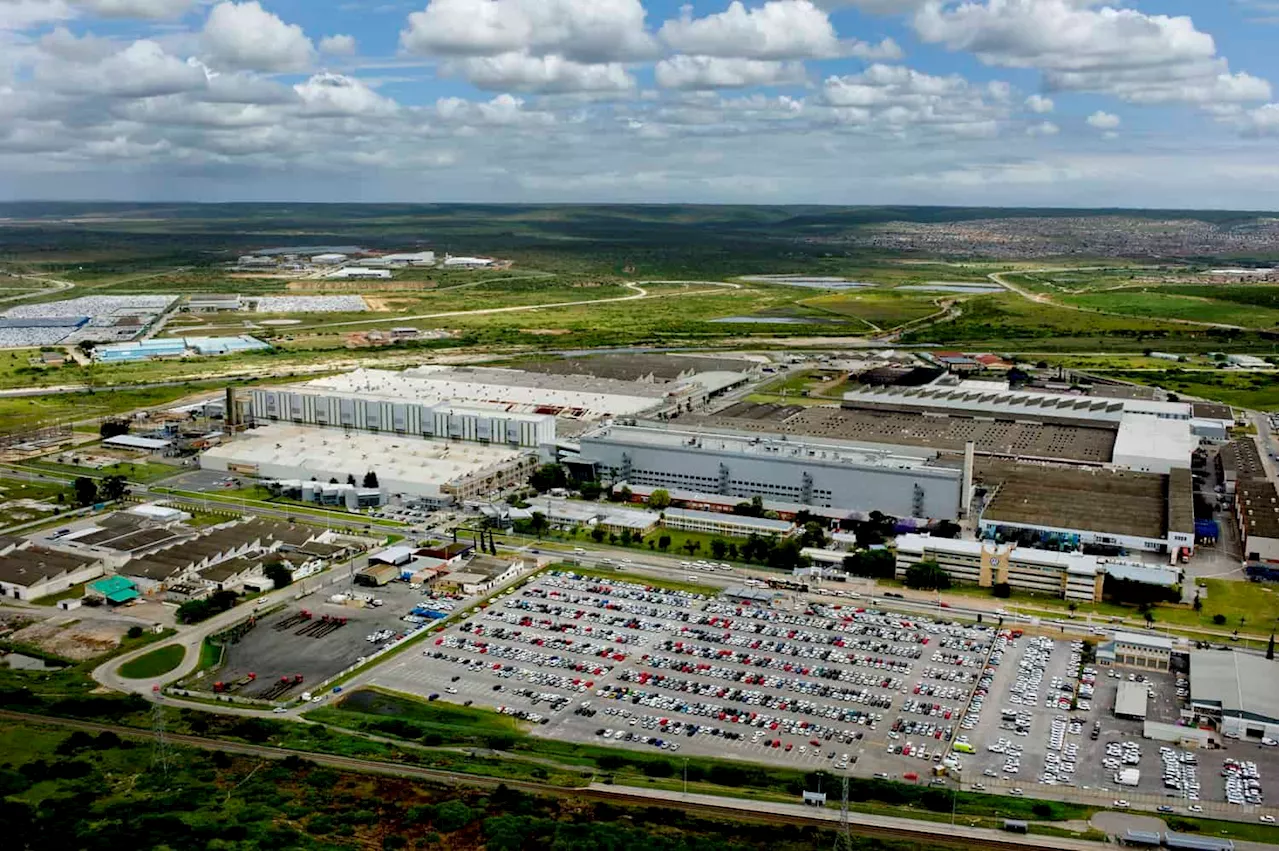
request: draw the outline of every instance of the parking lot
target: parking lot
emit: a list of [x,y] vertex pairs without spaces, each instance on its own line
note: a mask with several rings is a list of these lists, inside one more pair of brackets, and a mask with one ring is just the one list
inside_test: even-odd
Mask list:
[[373,672],[370,682],[390,689],[494,708],[535,722],[537,734],[566,740],[748,759],[795,766],[903,773],[918,771],[919,757],[884,754],[890,726],[904,718],[930,725],[930,753],[943,754],[991,646],[993,631],[871,610],[843,603],[777,608],[757,607],[647,587],[625,579],[608,580],[551,572],[499,599],[492,607],[445,631],[423,651],[395,658]]
[[[213,690],[213,681],[234,685],[253,672],[255,679],[228,689],[245,697],[293,698],[418,626],[403,620],[404,616],[423,600],[422,592],[398,581],[377,589],[341,582],[266,617],[236,643],[228,645],[223,667],[204,678],[203,689]],[[278,689],[282,676],[294,680],[300,674],[303,679],[288,690]],[[334,601],[334,595],[351,595],[346,601]],[[382,602],[376,606],[363,599]]]

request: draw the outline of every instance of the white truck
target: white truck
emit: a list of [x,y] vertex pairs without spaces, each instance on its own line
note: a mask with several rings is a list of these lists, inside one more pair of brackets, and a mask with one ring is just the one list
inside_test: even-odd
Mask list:
[[1115,773],[1114,780],[1116,784],[1123,786],[1135,787],[1139,785],[1140,775],[1140,770],[1136,768],[1125,768]]

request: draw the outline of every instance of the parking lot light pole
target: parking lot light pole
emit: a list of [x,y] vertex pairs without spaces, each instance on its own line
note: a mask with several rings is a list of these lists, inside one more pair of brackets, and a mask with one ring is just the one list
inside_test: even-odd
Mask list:
[[688,759],[686,756],[683,761],[682,775],[683,779],[683,789],[682,796],[687,796],[687,773]]

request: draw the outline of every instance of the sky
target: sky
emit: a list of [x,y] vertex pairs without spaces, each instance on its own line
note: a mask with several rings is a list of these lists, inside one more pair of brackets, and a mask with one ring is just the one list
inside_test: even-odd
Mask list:
[[0,200],[778,203],[1277,209],[1277,0],[626,0],[0,0]]

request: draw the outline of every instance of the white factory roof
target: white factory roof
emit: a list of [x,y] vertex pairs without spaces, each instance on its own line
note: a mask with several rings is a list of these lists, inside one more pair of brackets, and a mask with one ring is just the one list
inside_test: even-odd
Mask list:
[[982,556],[985,547],[986,552],[997,554],[1010,553],[1011,562],[1061,568],[1068,572],[1091,575],[1096,574],[1103,561],[1097,557],[1076,553],[1050,551],[1012,545],[963,539],[950,539],[915,533],[897,536],[896,546],[899,551],[922,553],[927,549],[939,552],[963,555]]
[[1137,470],[1164,473],[1175,467],[1189,467],[1192,453],[1198,445],[1198,438],[1192,434],[1190,420],[1165,419],[1125,412],[1120,420],[1112,455],[1115,464]]
[[1275,723],[1280,717],[1277,695],[1280,691],[1280,678],[1276,662],[1259,656],[1232,651],[1193,650],[1190,656],[1191,703],[1220,707],[1225,716],[1246,716]]
[[1141,647],[1146,647],[1167,652],[1172,652],[1174,644],[1172,639],[1155,635],[1127,632],[1114,632],[1111,640]]
[[538,497],[530,500],[530,511],[542,513],[550,519],[561,521],[575,522],[587,525],[597,524],[639,529],[647,529],[656,523],[659,518],[657,514],[653,512],[616,506],[609,504],[550,497]]
[[207,450],[201,458],[213,461],[257,465],[261,476],[329,479],[333,477],[343,480],[348,475],[362,476],[365,471],[375,471],[383,491],[403,491],[419,495],[438,493],[441,485],[496,470],[518,459],[522,453],[498,445],[378,434],[358,431],[340,433],[333,430],[274,424],[256,429],[237,439]]
[[118,435],[102,440],[103,446],[151,450],[159,450],[170,446],[172,441],[165,439],[150,438],[132,435]]
[[1114,399],[1055,393],[1005,389],[1002,385],[987,381],[965,380],[954,386],[890,387],[861,388],[844,394],[844,400],[875,404],[888,404],[947,409],[969,412],[981,411],[1038,417],[1053,417],[1118,423],[1125,413],[1146,415],[1151,417],[1188,420],[1191,416],[1191,406],[1187,404],[1134,399]]
[[608,425],[583,435],[582,439],[612,439],[619,442],[677,449],[683,448],[822,463],[866,467],[912,469],[924,474],[951,475],[951,470],[926,466],[926,459],[908,455],[894,454],[887,450],[843,444],[839,446],[832,444],[812,443],[792,438],[771,438],[758,435],[683,431],[656,426],[624,426]]
[[669,518],[682,518],[695,521],[724,522],[729,522],[744,528],[754,529],[770,534],[786,534],[793,528],[793,524],[787,521],[706,511],[675,508],[666,508],[664,514]]
[[430,404],[451,400],[463,405],[502,406],[508,411],[543,414],[563,413],[584,418],[608,415],[634,415],[662,404],[672,389],[669,385],[655,385],[573,375],[552,375],[497,368],[460,368],[424,366],[402,371],[361,369],[308,382],[302,389],[327,391],[350,395],[387,397],[402,402],[414,401]]

